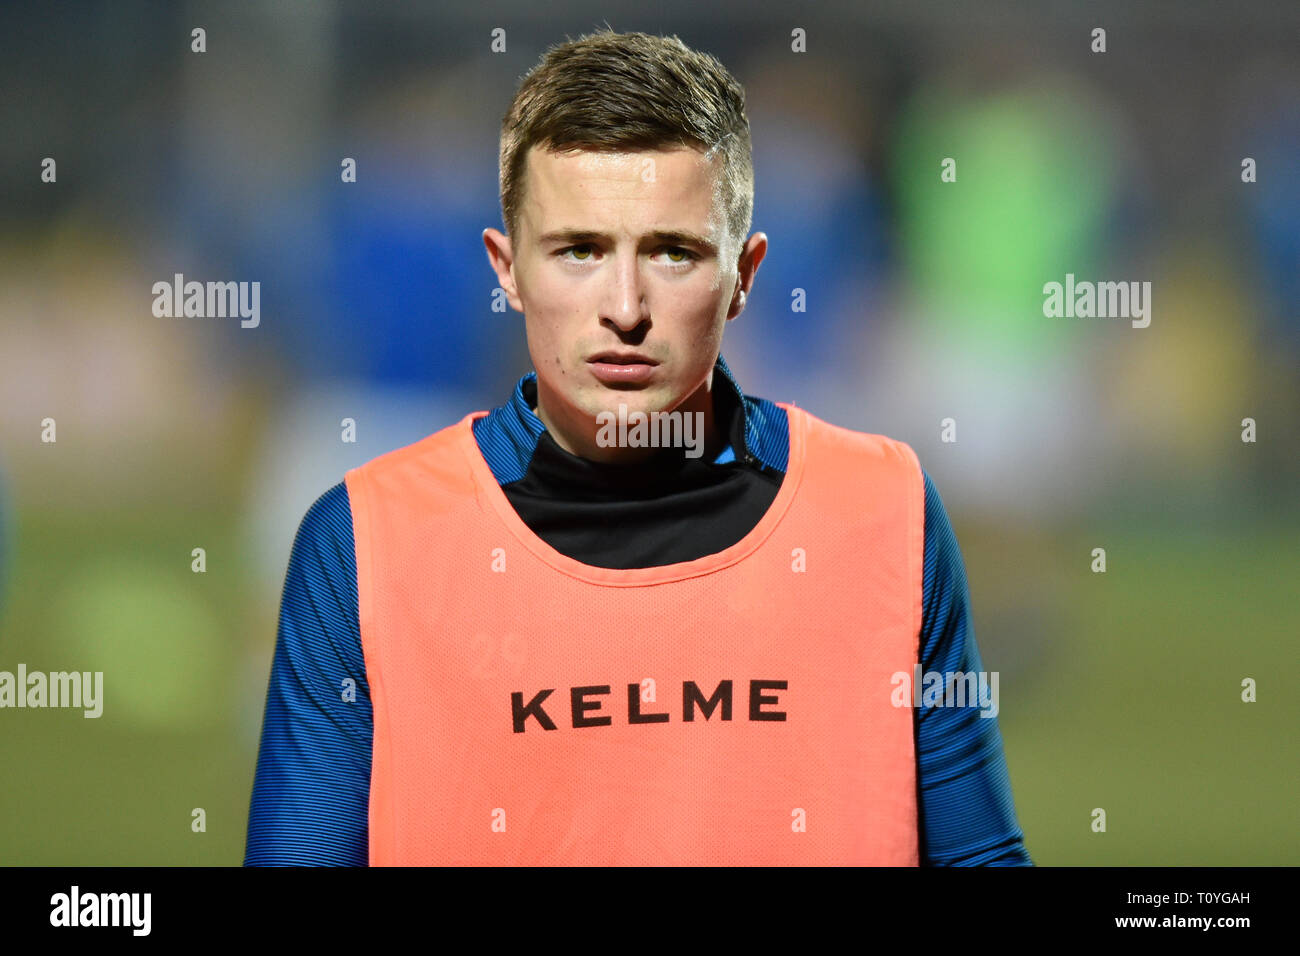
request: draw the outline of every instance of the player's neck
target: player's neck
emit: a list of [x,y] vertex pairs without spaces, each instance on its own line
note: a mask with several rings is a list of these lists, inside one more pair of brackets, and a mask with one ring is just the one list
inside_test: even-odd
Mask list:
[[[635,430],[638,421],[630,414],[621,422],[612,412],[602,422],[594,418],[577,417],[575,421],[558,420],[549,414],[539,390],[537,404],[532,410],[546,427],[552,439],[566,452],[596,462],[608,464],[634,464],[655,457],[666,458],[661,447],[641,443],[654,441],[653,435],[665,432],[654,427],[654,418],[646,422],[639,435]],[[713,461],[727,444],[728,437],[719,424],[711,378],[672,412],[681,414],[680,426],[667,431],[683,440],[684,447],[676,449],[681,456]]]

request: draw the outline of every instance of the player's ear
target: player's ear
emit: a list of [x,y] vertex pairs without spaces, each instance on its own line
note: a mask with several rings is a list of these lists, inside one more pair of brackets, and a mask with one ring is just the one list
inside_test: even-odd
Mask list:
[[746,292],[751,287],[760,264],[766,254],[768,247],[768,240],[764,233],[756,232],[748,240],[743,247],[738,264],[738,272]]
[[737,263],[737,285],[727,315],[728,320],[734,318],[743,311],[747,297],[753,285],[758,268],[767,251],[767,236],[762,233],[755,233],[744,245]]
[[510,237],[493,228],[486,228],[482,235],[491,267],[497,276],[500,287],[505,293],[512,307],[521,312],[524,310],[516,287],[513,271],[513,251]]
[[500,276],[503,271],[508,273],[513,261],[513,252],[510,237],[496,229],[491,227],[484,229],[482,236],[489,259],[490,264],[494,271]]
[[730,320],[738,316],[744,309],[746,298],[746,292],[738,286],[733,296],[726,318]]

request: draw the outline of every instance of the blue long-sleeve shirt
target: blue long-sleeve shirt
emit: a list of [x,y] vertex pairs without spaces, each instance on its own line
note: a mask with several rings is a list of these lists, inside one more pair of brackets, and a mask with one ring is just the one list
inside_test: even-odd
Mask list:
[[[368,861],[368,813],[373,721],[359,627],[355,557],[351,510],[344,482],[326,491],[305,514],[293,545],[286,577],[249,818],[245,865],[366,865]],[[916,708],[914,723],[917,754],[919,843],[921,865],[1032,865],[1016,818],[997,717],[982,716],[976,705]],[[920,659],[923,671],[945,674],[984,671],[971,623],[967,581],[958,545],[939,495],[928,474],[923,473],[925,497],[924,562]],[[523,393],[532,375],[521,378],[509,403],[479,422],[475,434],[499,478],[511,479],[509,461],[526,461],[544,429]],[[783,432],[770,426],[773,405],[744,396],[736,444],[755,447],[760,457],[783,461]],[[720,373],[738,397],[743,395],[719,358]],[[345,680],[355,681],[355,701],[344,700]],[[732,446],[717,461],[731,460]],[[768,424],[753,426],[766,415]]]

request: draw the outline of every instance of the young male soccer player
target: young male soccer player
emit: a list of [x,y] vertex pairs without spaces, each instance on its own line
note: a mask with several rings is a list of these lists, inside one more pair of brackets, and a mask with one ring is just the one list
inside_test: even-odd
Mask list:
[[289,561],[248,828],[246,864],[1027,864],[995,719],[977,705],[913,707],[910,692],[899,701],[897,674],[980,672],[960,554],[938,494],[907,444],[830,425],[798,408],[744,394],[719,354],[724,326],[742,312],[768,241],[750,230],[753,172],[742,88],[718,62],[672,38],[602,32],[554,47],[523,81],[503,123],[500,158],[504,233],[484,231],[489,260],[512,307],[523,313],[533,367],[506,402],[353,469],[306,512]]

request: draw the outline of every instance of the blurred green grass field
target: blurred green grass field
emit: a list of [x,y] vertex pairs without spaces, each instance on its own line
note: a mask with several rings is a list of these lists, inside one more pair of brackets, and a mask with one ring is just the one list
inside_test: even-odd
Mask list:
[[[1035,862],[1058,865],[1294,865],[1300,861],[1300,824],[1296,796],[1300,699],[1294,694],[1300,614],[1296,606],[1297,528],[1280,526],[1214,534],[1151,528],[1136,524],[1087,536],[1107,542],[1108,572],[1071,574],[1066,607],[1056,623],[1063,652],[1045,674],[1032,674],[1024,687],[1002,689],[1002,729],[1020,819]],[[1085,568],[1090,548],[1081,535],[1070,560]],[[1106,811],[1106,833],[1091,831],[1091,812],[1099,807]],[[1242,702],[1242,678],[1256,680],[1256,703]]]

